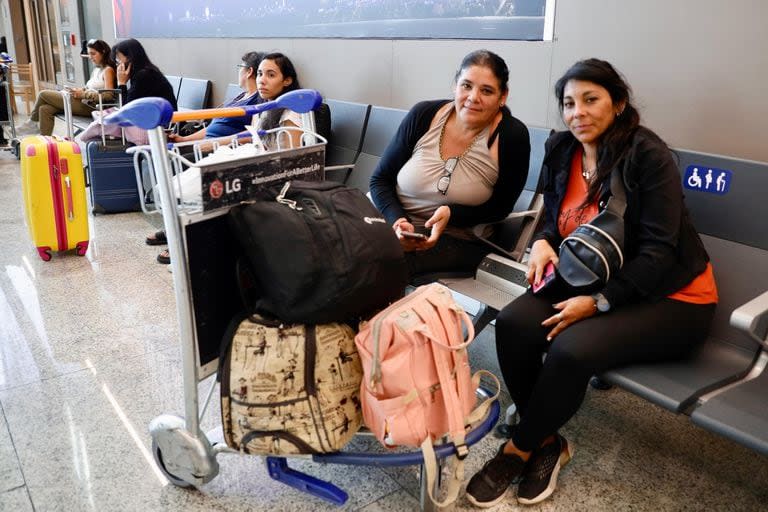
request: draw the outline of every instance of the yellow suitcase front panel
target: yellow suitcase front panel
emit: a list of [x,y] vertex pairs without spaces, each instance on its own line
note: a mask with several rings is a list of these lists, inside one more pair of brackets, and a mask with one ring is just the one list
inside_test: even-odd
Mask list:
[[[73,142],[53,139],[41,136],[23,138],[21,145],[21,157],[22,185],[25,202],[25,211],[31,238],[41,257],[45,260],[50,259],[50,250],[60,251],[77,248],[79,254],[84,255],[87,249],[89,237],[84,175],[79,146]],[[51,156],[54,161],[54,169],[51,171]]]

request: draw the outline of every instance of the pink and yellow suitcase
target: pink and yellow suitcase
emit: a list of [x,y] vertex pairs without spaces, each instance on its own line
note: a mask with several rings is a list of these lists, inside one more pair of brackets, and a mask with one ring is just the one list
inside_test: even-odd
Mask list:
[[64,251],[76,248],[78,255],[85,256],[89,242],[89,230],[84,175],[80,148],[75,142],[46,136],[30,136],[23,139],[20,146],[22,183],[26,216],[31,238],[41,258],[45,261],[51,260],[51,251]]

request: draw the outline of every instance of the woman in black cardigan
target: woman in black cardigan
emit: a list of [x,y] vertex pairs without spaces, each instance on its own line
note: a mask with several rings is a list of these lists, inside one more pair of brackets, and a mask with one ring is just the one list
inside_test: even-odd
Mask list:
[[173,88],[163,74],[150,60],[140,42],[135,39],[126,39],[114,45],[112,51],[113,58],[117,64],[117,81],[118,87],[121,91],[122,101],[125,104],[136,99],[146,97],[161,97],[170,102],[174,111],[177,110],[177,104]]
[[534,505],[553,493],[560,469],[571,459],[572,445],[558,431],[580,408],[590,376],[625,365],[670,360],[686,356],[705,340],[718,298],[711,263],[684,206],[680,175],[670,149],[656,134],[639,124],[639,114],[631,102],[629,86],[610,64],[595,58],[575,63],[556,84],[555,91],[567,131],[553,134],[546,143],[542,174],[545,209],[543,226],[530,249],[528,280],[534,286],[541,282],[546,266],[559,264],[558,248],[564,237],[605,209],[611,193],[609,183],[614,169],[622,175],[626,194],[624,265],[592,296],[563,289],[538,294],[526,293],[505,307],[496,318],[496,344],[499,363],[506,385],[522,417],[509,442],[471,479],[466,492],[471,503],[487,508],[504,499],[507,488],[518,481],[517,502]]
[[[527,178],[530,149],[529,134],[524,124],[512,116],[506,106],[509,72],[502,58],[490,51],[480,50],[466,55],[456,75],[454,99],[422,102],[413,107],[404,119],[381,159],[370,181],[370,190],[373,201],[396,232],[406,253],[411,275],[444,271],[473,273],[483,256],[488,253],[486,245],[475,238],[471,230],[476,225],[502,220],[511,212]],[[422,234],[423,238],[413,238],[413,234]]]

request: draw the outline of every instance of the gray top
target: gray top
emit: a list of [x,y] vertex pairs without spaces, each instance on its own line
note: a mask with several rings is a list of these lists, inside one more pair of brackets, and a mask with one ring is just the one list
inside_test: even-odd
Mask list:
[[[397,175],[397,195],[405,210],[417,229],[422,228],[427,219],[432,216],[436,208],[442,205],[458,204],[472,206],[483,204],[490,198],[499,175],[498,161],[492,156],[488,146],[489,127],[486,127],[474,141],[466,154],[459,159],[452,173],[449,185],[445,196],[438,190],[437,183],[445,173],[445,161],[440,157],[439,146],[440,133],[453,109],[453,103],[448,103],[438,111],[436,121],[418,141],[410,158]],[[445,233],[459,238],[470,239],[474,238],[471,228],[460,228],[448,226]]]

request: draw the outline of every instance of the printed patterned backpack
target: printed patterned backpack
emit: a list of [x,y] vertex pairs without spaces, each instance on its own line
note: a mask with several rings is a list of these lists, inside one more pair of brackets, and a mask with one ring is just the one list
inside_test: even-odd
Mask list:
[[348,325],[336,323],[320,325],[287,325],[257,317],[248,317],[240,322],[234,321],[230,332],[231,344],[224,357],[219,375],[220,379],[222,424],[227,445],[244,453],[266,455],[284,455],[326,453],[340,450],[360,428],[362,420],[359,392],[362,375],[360,360],[354,342],[354,331]]

